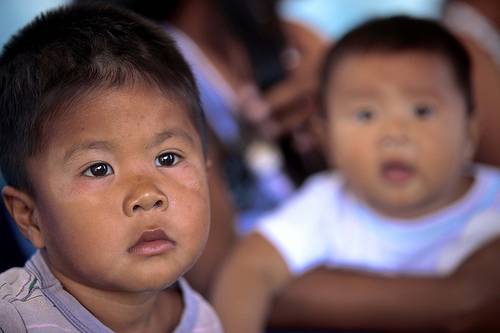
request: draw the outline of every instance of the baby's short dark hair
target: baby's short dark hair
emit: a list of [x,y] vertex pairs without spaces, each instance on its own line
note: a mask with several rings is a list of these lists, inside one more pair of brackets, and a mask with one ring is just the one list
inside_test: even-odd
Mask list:
[[12,38],[5,47],[0,58],[0,167],[7,184],[32,193],[33,189],[26,171],[26,159],[42,151],[47,140],[46,128],[49,123],[66,110],[82,96],[101,90],[143,82],[157,87],[165,94],[188,109],[192,120],[200,135],[206,154],[206,139],[204,118],[196,84],[190,68],[176,47],[174,42],[161,27],[125,10],[103,5],[75,5],[57,9],[41,15]]
[[468,53],[462,44],[445,28],[437,22],[428,19],[414,18],[403,16],[396,16],[387,18],[381,18],[369,21],[352,30],[332,46],[328,52],[321,73],[321,81],[320,102],[323,114],[326,114],[326,103],[330,80],[335,68],[346,56],[376,53],[396,53],[410,51],[423,52],[438,55],[448,63],[458,87],[461,91],[466,105],[467,114],[472,114],[474,104],[471,83],[471,62]]

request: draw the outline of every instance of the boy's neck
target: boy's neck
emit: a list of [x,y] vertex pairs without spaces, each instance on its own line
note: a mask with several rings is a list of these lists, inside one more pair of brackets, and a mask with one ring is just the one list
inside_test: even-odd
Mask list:
[[153,332],[172,332],[178,324],[180,320],[183,308],[180,292],[175,288],[171,288],[161,291],[142,300],[140,298],[134,299],[128,297],[123,298],[118,295],[114,295],[107,293],[84,293],[74,296],[105,325],[114,331],[126,333]]
[[146,332],[168,332],[173,331],[179,322],[183,311],[183,305],[181,293],[179,289],[175,287],[171,287],[161,291],[157,291],[138,293],[131,293],[108,291],[93,288],[81,284],[74,280],[69,278],[52,268],[46,256],[44,257],[52,272],[61,283],[66,291],[78,300],[80,304],[93,314],[100,322],[114,331],[123,333]]

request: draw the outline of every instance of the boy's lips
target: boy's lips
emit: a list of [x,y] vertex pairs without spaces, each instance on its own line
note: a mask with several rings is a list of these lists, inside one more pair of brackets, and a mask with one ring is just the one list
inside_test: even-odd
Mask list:
[[381,168],[381,172],[383,179],[392,183],[404,183],[409,180],[415,175],[416,169],[410,164],[406,162],[400,161],[388,161],[383,163]]
[[152,230],[147,230],[142,233],[140,237],[133,246],[132,245],[128,250],[129,253],[143,256],[151,256],[161,254],[165,252],[174,248],[176,244],[176,242],[170,239],[163,230],[159,229]]

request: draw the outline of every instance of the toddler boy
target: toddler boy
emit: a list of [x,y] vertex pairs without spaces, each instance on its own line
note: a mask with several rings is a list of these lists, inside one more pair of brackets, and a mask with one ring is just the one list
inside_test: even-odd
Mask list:
[[172,41],[161,29],[130,13],[109,7],[75,6],[58,9],[40,16],[10,40],[0,59],[0,167],[7,183],[2,192],[7,208],[22,232],[38,250],[23,268],[15,268],[0,274],[0,331],[5,332],[194,332],[221,332],[220,324],[213,310],[182,278],[203,251],[209,228],[209,200],[206,176],[204,121],[195,83],[189,68]]
[[[336,170],[313,176],[289,202],[263,219],[254,234],[243,240],[228,261],[216,285],[215,304],[227,332],[255,332],[261,329],[274,297],[280,294],[292,279],[317,266],[357,270],[392,276],[403,274],[415,276],[447,276],[456,270],[466,257],[500,235],[500,174],[498,170],[471,163],[477,134],[471,93],[468,55],[455,38],[438,24],[427,20],[402,17],[374,20],[350,32],[334,46],[328,54],[323,72],[322,101],[327,117],[329,152]],[[329,293],[328,298],[338,298],[339,308],[350,308],[362,298],[371,303],[385,293],[376,286],[363,295],[346,283],[345,298]],[[358,315],[346,314],[359,322],[377,318],[379,311],[366,312],[360,307],[353,310]],[[388,320],[390,327],[368,327],[372,329],[387,329],[404,320],[393,313]],[[331,306],[332,318],[339,314]],[[378,309],[386,306],[381,300]],[[401,299],[401,304],[413,301]],[[397,300],[386,297],[393,304]]]

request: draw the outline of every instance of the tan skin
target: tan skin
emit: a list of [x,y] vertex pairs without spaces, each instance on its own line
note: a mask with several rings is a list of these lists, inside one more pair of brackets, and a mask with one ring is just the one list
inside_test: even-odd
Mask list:
[[[296,279],[291,278],[286,266],[279,254],[264,238],[257,234],[252,234],[239,245],[228,261],[227,268],[219,282],[219,287],[224,288],[241,299],[247,296],[242,289],[232,284],[232,279],[238,277],[240,286],[252,282],[254,294],[256,290],[266,290],[274,295],[272,301],[261,298],[263,302],[267,302],[264,311],[257,315],[254,308],[243,309],[241,301],[237,313],[232,314],[239,320],[247,321],[243,326],[229,322],[224,323],[226,332],[264,332],[264,322],[274,328],[312,330],[364,330],[406,332],[484,332],[483,328],[496,329],[500,328],[500,321],[498,317],[498,305],[500,305],[500,291],[498,285],[500,274],[497,263],[500,251],[500,240],[496,240],[486,245],[463,263],[455,273],[448,277],[438,278],[395,277],[389,278],[361,272],[337,270],[322,268],[311,271]],[[229,306],[215,298],[214,303],[219,313],[230,310]],[[257,280],[254,274],[267,270],[265,267],[272,267],[272,273],[257,275],[261,277]],[[265,261],[265,266],[257,261],[256,256],[248,255],[252,251],[259,254],[260,261]],[[246,260],[245,265],[237,265],[237,258]]]
[[[173,330],[179,321],[183,306],[179,291],[172,287],[179,277],[189,270],[203,250],[208,234],[210,213],[206,163],[199,136],[185,107],[167,97],[156,88],[142,83],[135,85],[95,92],[68,106],[70,110],[52,122],[46,132],[48,138],[43,151],[28,159],[28,174],[35,190],[33,195],[9,186],[2,190],[6,205],[24,235],[41,251],[50,269],[66,290],[108,327],[119,332],[164,332]],[[151,253],[139,253],[132,250],[142,233],[153,230],[162,230],[170,240],[162,242],[163,248]]]
[[500,302],[500,291],[498,287],[500,276],[497,263],[500,251],[500,241],[496,240],[485,246],[462,264],[456,273],[448,277],[442,278],[383,277],[361,272],[335,270],[323,268],[314,270],[287,285],[287,291],[279,295],[273,303],[273,312],[269,319],[269,325],[278,328],[291,328],[308,330],[317,329],[350,329],[404,332],[414,331],[465,332],[493,332],[500,328],[498,313]]
[[[210,165],[208,174],[211,202],[211,218],[212,224],[206,248],[199,260],[187,275],[187,279],[195,289],[204,295],[208,295],[213,279],[220,266],[222,260],[230,251],[236,239],[236,235],[234,225],[237,214],[230,194],[221,171],[221,150],[214,135],[210,133],[209,157]],[[192,38],[197,41],[210,41],[217,44],[223,41],[227,42],[227,38],[223,38],[212,31],[216,28],[219,33],[225,29],[217,29],[219,20],[215,20],[209,10],[210,6],[206,1],[185,1],[178,15],[172,19],[172,23],[179,27]],[[223,47],[213,47],[213,52],[227,49]]]
[[[220,156],[216,144],[210,144],[208,150],[209,162],[207,173],[210,195],[210,215],[211,223],[208,240],[205,248],[199,259],[186,275],[186,278],[192,287],[203,295],[208,297],[210,287],[213,283],[216,273],[220,268],[222,261],[231,250],[236,240],[236,236],[234,228],[236,213],[235,207],[221,171],[220,161],[222,160]],[[212,135],[208,138],[211,143],[216,142],[216,138]]]
[[[355,322],[360,329],[393,326],[395,331],[406,331],[407,321],[396,321],[391,319],[401,317],[402,312],[418,318],[422,327],[442,326],[443,331],[461,331],[474,330],[480,332],[491,332],[499,329],[498,310],[500,306],[495,281],[499,281],[498,272],[493,272],[500,248],[498,240],[471,257],[461,268],[461,278],[457,274],[450,279],[438,280],[429,280],[426,287],[421,282],[410,279],[384,279],[356,272],[346,272],[323,269],[314,270],[292,282],[282,294],[275,301],[269,323],[274,327],[312,329],[352,327]],[[476,159],[481,162],[500,166],[500,154],[498,154],[498,133],[500,96],[497,92],[500,85],[500,73],[493,60],[475,41],[463,35],[458,36],[471,54],[473,65],[474,94],[476,102],[476,111],[481,127]],[[500,29],[500,10],[498,1],[482,0],[462,0],[476,8],[479,12],[487,17]],[[413,300],[420,298],[425,305],[408,308],[401,307],[401,302],[384,307],[383,295],[377,294],[376,290],[383,290],[386,299],[404,298],[400,295],[407,293],[405,298]],[[378,311],[381,315],[361,319],[359,313],[364,306],[370,306],[369,295],[373,301],[369,314]],[[443,295],[444,285],[456,297],[452,303],[444,304],[448,298]],[[338,316],[332,316],[329,310],[334,308],[336,299],[342,305],[335,310]],[[433,288],[434,292],[422,294],[417,286]],[[482,295],[484,299],[471,302],[471,295]],[[343,299],[358,300],[351,303],[352,307],[345,306]],[[479,265],[488,256],[492,260],[490,264]],[[449,309],[449,316],[445,316],[441,311],[445,307]],[[488,279],[492,284],[485,286],[482,279]],[[478,287],[484,287],[483,290],[470,290]],[[361,291],[354,296],[351,292],[357,290]],[[426,300],[422,295],[433,296]],[[353,288],[341,288],[348,284]],[[467,312],[472,314],[466,316],[461,316]],[[418,314],[416,309],[425,311]],[[334,299],[328,295],[337,295]],[[384,289],[383,284],[389,285]],[[448,324],[443,327],[442,323]],[[433,321],[431,314],[435,317]]]
[[[299,279],[294,279],[281,255],[264,237],[256,233],[242,240],[228,260],[216,284],[213,302],[227,332],[262,332],[268,320],[277,327],[313,329],[368,329],[401,331],[422,330],[467,331],[488,325],[499,327],[498,317],[490,315],[500,301],[499,278],[496,262],[500,253],[500,240],[496,240],[476,253],[449,277],[435,278],[396,277],[390,278],[362,273],[321,269],[309,273]],[[386,135],[397,141],[398,145],[391,144],[391,155],[395,147],[404,156],[429,154],[428,165],[416,166],[417,174],[398,188],[405,193],[400,198],[387,192],[376,201],[368,202],[373,208],[391,216],[400,217],[400,208],[409,209],[415,217],[439,209],[460,198],[471,183],[459,171],[473,151],[474,133],[473,119],[467,127],[464,103],[443,60],[429,55],[418,53],[407,53],[398,55],[373,55],[354,57],[341,63],[332,82],[336,89],[330,96],[341,110],[329,111],[347,119],[330,122],[330,140],[336,139],[332,153],[339,166],[353,172],[357,169],[349,165],[349,150],[344,150],[343,142],[353,149],[350,132],[358,130],[348,123],[359,118],[348,116],[356,113],[356,107],[350,111],[351,96],[358,96],[361,91],[353,93],[350,79],[366,83],[362,91],[367,92],[361,112],[370,104],[377,111],[377,103],[388,103],[384,109],[389,112],[374,118],[374,124],[366,123],[363,114],[361,126],[382,126],[371,134],[372,129],[359,128],[369,141],[359,140],[357,156],[371,143],[376,144],[372,149],[384,157]],[[365,182],[374,186],[355,190],[369,200],[382,179],[368,172],[377,165],[378,158],[365,153],[363,166],[368,167]],[[420,112],[414,114],[410,105],[432,102],[435,116],[421,119]],[[436,188],[425,180],[441,169],[444,171],[441,187]],[[393,121],[405,123],[405,133],[394,131]],[[438,140],[442,145],[427,145],[426,140]],[[383,85],[379,85],[377,79],[383,75],[385,79]],[[464,152],[463,145],[471,144],[471,150]],[[438,192],[441,200],[430,200]],[[425,131],[425,136],[413,135]],[[443,149],[440,153],[432,149]],[[420,80],[407,79],[416,77]]]
[[[267,136],[270,132],[268,128],[272,127],[275,131],[271,139],[293,130],[297,133],[297,146],[305,150],[318,149],[317,132],[310,115],[315,112],[314,97],[317,86],[316,71],[327,43],[301,25],[285,23],[285,33],[302,55],[301,65],[293,69],[288,79],[272,88],[265,96],[257,96],[259,106],[265,104],[265,109],[276,110],[253,126],[264,131]],[[170,22],[189,36],[203,51],[234,91],[242,91],[249,86],[256,88],[252,78],[249,60],[242,44],[224,24],[224,20],[209,0],[186,0]],[[211,198],[211,215],[212,225],[207,245],[203,255],[187,276],[193,287],[205,295],[209,294],[210,287],[223,259],[231,250],[236,240],[234,226],[237,214],[222,173],[221,163],[224,151],[213,134],[210,138],[209,157],[211,165],[208,172]]]

